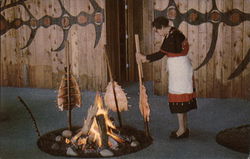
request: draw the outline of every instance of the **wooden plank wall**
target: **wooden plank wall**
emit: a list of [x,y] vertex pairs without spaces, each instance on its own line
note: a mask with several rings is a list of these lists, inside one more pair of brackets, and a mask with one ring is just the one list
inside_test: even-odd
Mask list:
[[[161,94],[159,95],[167,94],[165,93],[168,88],[167,85],[167,73],[166,62],[166,58],[163,59],[159,61],[157,61],[153,63],[153,71],[154,89],[154,93],[156,94]],[[161,38],[157,33],[154,33],[154,52],[158,51],[160,47],[163,40],[162,36]],[[158,10],[162,10],[167,7],[167,6],[169,2],[168,0],[161,0],[156,2],[154,8]]]
[[[58,88],[64,70],[65,56],[65,49],[57,52],[51,50],[58,47],[61,43],[63,39],[63,33],[61,28],[56,25],[49,26],[48,28],[41,27],[38,29],[34,39],[29,47],[22,50],[21,49],[26,43],[29,38],[30,30],[26,25],[16,30],[14,29],[9,30],[8,32],[1,36],[1,86],[31,87],[42,88]],[[81,26],[76,24],[70,28],[68,38],[69,44],[69,48],[71,55],[72,72],[76,77],[79,82],[81,89],[96,90],[104,90],[107,83],[107,78],[106,63],[104,59],[104,50],[103,46],[106,42],[106,32],[105,23],[104,23],[101,34],[101,38],[95,49],[94,46],[96,35],[94,25],[90,24],[85,26]],[[40,0],[27,0],[25,3],[28,7],[31,13],[38,19],[46,15],[54,17],[59,17],[62,11],[59,5],[59,1],[49,0],[44,1]],[[94,9],[88,0],[76,0],[72,1],[68,0],[62,0],[63,5],[65,8],[71,15],[76,16],[83,11],[89,14],[93,13]],[[22,6],[20,5],[2,11],[1,14],[10,22],[16,18],[20,18],[24,21],[29,19],[29,16]],[[95,0],[101,8],[105,8],[105,0]],[[6,0],[7,4],[14,1]]]
[[[243,60],[246,55],[248,50],[250,47],[250,21],[245,21],[240,24],[235,26],[230,26],[223,23],[219,23],[218,38],[214,54],[210,61],[206,65],[195,72],[195,81],[198,97],[205,97],[228,98],[239,98],[250,99],[250,64],[248,64],[246,69],[238,76],[232,80],[228,80],[228,78],[232,72],[236,69]],[[208,22],[198,25],[192,25],[182,21],[179,28],[188,38],[190,45],[189,55],[191,59],[194,68],[198,67],[204,59],[210,47],[212,36],[212,24]],[[163,95],[167,93],[167,74],[165,71],[166,58],[153,64],[153,68],[154,94]],[[208,13],[212,8],[212,0],[174,0],[178,8],[181,13],[186,13],[189,9],[194,9],[202,13]],[[233,9],[238,9],[243,12],[250,13],[250,0],[216,0],[217,7],[222,12],[226,12]],[[148,54],[152,53],[151,48],[155,51],[158,50],[162,40],[153,33],[152,27],[146,27],[144,30],[145,33],[151,30],[153,35],[148,34],[144,34],[144,46],[152,46],[149,48],[145,49],[147,55]],[[158,10],[163,10],[168,6],[169,0],[155,0],[150,4],[153,4],[152,8]],[[149,4],[143,6],[145,11],[152,12]],[[146,22],[149,16],[144,16],[144,20]]]
[[106,27],[109,28],[106,32],[107,36],[107,40],[108,52],[110,59],[111,67],[114,80],[119,81],[120,81],[122,76],[121,74],[120,67],[121,69],[120,52],[120,36],[119,31],[120,33],[119,26],[119,2],[115,0],[110,0],[106,2],[106,18],[107,16],[106,23]]
[[[144,1],[126,0],[127,2],[128,9],[127,10],[127,25],[128,39],[127,45],[128,65],[128,76],[127,80],[133,82],[138,81],[138,77],[137,66],[135,56],[135,47],[134,36],[135,34],[139,34],[139,38],[141,42],[143,38],[143,14],[143,8],[142,8]],[[143,49],[142,42],[140,46],[142,49],[142,51],[144,51]]]
[[[243,24],[244,25],[243,38],[243,55],[244,57],[249,49],[250,39],[250,21],[248,21]],[[249,69],[250,71],[250,66],[249,63],[246,69],[247,70],[249,70],[244,72],[243,73],[243,80],[242,84],[243,88],[242,92],[244,92],[243,96],[247,97],[249,100],[250,96],[250,76]],[[246,0],[245,2],[244,0],[244,12],[245,12],[249,13],[250,11],[250,0]]]
[[[142,53],[146,55],[151,53],[153,52],[153,48],[151,47],[152,46],[147,44],[153,44],[153,34],[154,33],[147,31],[152,29],[151,24],[153,20],[153,10],[149,11],[145,9],[142,9],[142,15],[144,17],[141,17],[143,22],[142,23],[141,29],[142,33],[140,36],[140,44]],[[151,63],[146,63],[148,64],[143,64],[143,68],[144,78],[151,81],[153,80],[153,64]],[[154,4],[149,1],[143,1],[142,8],[152,8]]]

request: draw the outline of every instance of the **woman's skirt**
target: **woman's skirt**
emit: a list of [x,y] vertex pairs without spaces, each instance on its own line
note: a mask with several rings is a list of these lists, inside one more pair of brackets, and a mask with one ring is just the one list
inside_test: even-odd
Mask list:
[[195,93],[193,77],[193,70],[191,62],[188,56],[180,56],[176,57],[172,57],[168,58],[167,63],[168,70],[169,74],[169,84],[168,97],[169,105],[171,113],[184,113],[197,108],[196,96]]

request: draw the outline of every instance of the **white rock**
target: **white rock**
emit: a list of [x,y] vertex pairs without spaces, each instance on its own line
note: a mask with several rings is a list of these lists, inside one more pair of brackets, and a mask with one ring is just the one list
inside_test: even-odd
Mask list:
[[110,148],[114,150],[117,150],[119,145],[117,141],[111,137],[109,136],[108,140],[111,144]]
[[72,136],[72,132],[69,130],[65,130],[62,132],[62,136],[68,138]]
[[107,157],[114,156],[114,153],[111,151],[107,149],[103,149],[105,150],[100,151],[101,156],[103,157]]
[[140,144],[139,143],[138,141],[135,141],[131,142],[130,146],[131,144],[131,147],[136,147]]
[[59,142],[62,141],[62,136],[58,135],[57,137],[56,135],[55,141]]
[[70,156],[78,156],[78,154],[70,147],[68,147],[67,150],[66,154]]

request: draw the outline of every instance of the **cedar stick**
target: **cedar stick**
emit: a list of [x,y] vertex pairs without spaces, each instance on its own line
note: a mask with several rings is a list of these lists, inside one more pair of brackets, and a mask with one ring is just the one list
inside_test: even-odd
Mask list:
[[[139,82],[140,87],[140,91],[141,91],[141,87],[143,86],[143,80],[142,82],[143,74],[142,64],[141,62],[137,62],[138,66]],[[146,135],[147,136],[149,137],[150,136],[149,129],[148,120],[144,118],[145,114],[144,113],[144,108],[142,111],[143,115],[142,113],[144,121],[144,127]],[[138,34],[135,34],[135,39],[136,49],[136,53],[140,53],[139,37]],[[141,93],[143,92],[140,92],[140,98],[141,98]],[[141,99],[140,100],[141,103]]]
[[34,126],[38,137],[42,136],[40,134],[40,132],[37,125],[36,121],[31,111],[28,106],[20,96],[17,96],[17,97],[19,100],[23,105],[26,109],[30,115],[34,125]]
[[116,108],[117,110],[117,114],[120,128],[121,126],[122,128],[122,122],[120,113],[117,99],[115,89],[115,87],[112,74],[110,63],[108,56],[107,47],[107,45],[103,46],[105,47],[105,55],[108,67],[108,68],[110,79],[112,83],[113,92],[115,101]]

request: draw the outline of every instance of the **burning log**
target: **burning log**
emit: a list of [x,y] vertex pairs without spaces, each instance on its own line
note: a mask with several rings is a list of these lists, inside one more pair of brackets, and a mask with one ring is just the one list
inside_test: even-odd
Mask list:
[[[150,113],[150,107],[148,103],[148,97],[146,93],[146,89],[144,85],[142,80],[143,76],[142,63],[140,62],[137,63],[138,67],[139,81],[139,88],[140,92],[139,97],[139,105],[140,111],[142,115],[144,120],[144,124],[145,130],[147,136],[151,136],[149,134],[149,127],[148,125]],[[135,38],[136,48],[136,52],[140,53],[139,38],[139,37],[136,33]]]
[[84,124],[82,130],[81,130],[83,135],[87,135],[94,120],[94,118],[98,110],[98,109],[97,105],[93,105],[95,106],[91,106],[88,111],[87,119],[84,121]]
[[[88,111],[87,119],[84,122],[84,124],[81,130],[71,139],[71,143],[76,146],[82,145],[82,149],[89,149],[89,145],[92,143],[100,148],[105,149],[109,148],[109,137],[111,137],[116,141],[120,143],[124,143],[126,141],[111,130],[117,131],[115,126],[114,126],[112,121],[109,118],[108,114],[108,110],[103,107],[103,104],[101,96],[97,93],[95,100],[94,106],[91,106]],[[87,147],[84,146],[87,144]]]
[[72,139],[72,143],[76,143],[77,139],[81,136],[83,135],[87,135],[89,132],[91,126],[94,120],[94,118],[98,110],[98,108],[96,104],[92,105],[94,106],[90,106],[90,108],[88,110],[87,116],[86,120],[85,120],[82,128]]
[[96,120],[98,125],[101,138],[102,148],[108,148],[108,140],[107,129],[104,116],[105,115],[101,114],[97,116],[96,115]]
[[[101,143],[102,145],[102,138],[101,136],[105,134],[105,131],[107,135],[107,127],[115,129],[115,127],[112,122],[109,118],[108,116],[108,112],[103,106],[103,104],[101,96],[100,96],[98,92],[95,98],[95,102],[94,105],[90,107],[88,111],[87,118],[84,122],[82,129],[72,138],[72,143],[76,143],[77,139],[81,136],[88,136],[88,140],[95,142],[96,141],[100,147]],[[100,115],[103,116],[104,120],[105,121],[100,121],[102,120],[101,118],[103,117],[99,117]],[[105,141],[109,139],[105,139],[104,141],[106,145],[105,146],[107,145],[107,141]],[[106,129],[106,130],[104,129],[105,127]]]
[[118,142],[121,143],[125,143],[127,140],[129,143],[129,139],[128,141],[127,139],[124,135],[124,138],[123,136],[119,134],[114,132],[115,131],[111,131],[107,133],[109,134],[108,135]]

